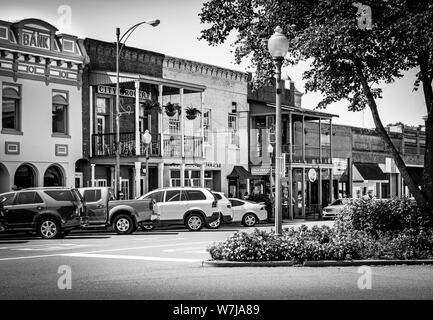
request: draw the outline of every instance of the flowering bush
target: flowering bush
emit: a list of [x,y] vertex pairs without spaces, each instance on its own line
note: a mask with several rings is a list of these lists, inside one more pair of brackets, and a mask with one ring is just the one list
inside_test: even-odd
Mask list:
[[339,228],[325,226],[308,228],[305,224],[297,228],[290,228],[284,229],[281,236],[277,236],[273,231],[268,232],[255,229],[252,233],[238,232],[232,235],[225,241],[211,245],[208,250],[213,260],[240,261],[278,261],[285,260],[300,263],[306,261],[329,260],[391,259],[422,259],[433,258],[433,234],[431,230],[418,232],[411,230],[398,234],[394,232],[380,232],[372,236],[365,231],[348,228],[343,231],[340,224]]

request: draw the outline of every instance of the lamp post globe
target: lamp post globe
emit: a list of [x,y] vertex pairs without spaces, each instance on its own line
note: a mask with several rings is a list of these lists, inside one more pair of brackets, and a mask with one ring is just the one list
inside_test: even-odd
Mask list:
[[274,201],[275,211],[275,231],[276,235],[281,235],[282,231],[282,205],[281,178],[282,166],[286,164],[282,164],[281,147],[282,126],[281,125],[282,120],[281,113],[281,94],[283,89],[283,85],[281,79],[281,70],[284,58],[288,52],[289,47],[288,40],[282,32],[282,27],[276,27],[273,34],[268,41],[268,48],[269,52],[273,58],[275,67],[276,89],[276,105],[275,128],[275,194]]
[[288,51],[289,46],[287,37],[282,33],[282,28],[278,26],[274,30],[274,34],[269,38],[268,43],[268,50],[273,58],[284,58]]

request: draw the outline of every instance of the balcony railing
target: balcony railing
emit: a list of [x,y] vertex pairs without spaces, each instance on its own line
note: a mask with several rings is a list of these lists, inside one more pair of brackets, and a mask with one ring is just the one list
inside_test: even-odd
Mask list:
[[[116,133],[108,133],[104,134],[92,134],[92,146],[93,156],[102,157],[108,157],[116,155]],[[135,132],[129,132],[127,133],[120,133],[120,145],[119,143],[120,156],[136,156],[135,143]],[[160,156],[160,134],[155,133],[151,133],[152,137],[151,145],[149,148],[149,156]],[[145,154],[145,147],[141,139],[142,139],[140,134],[140,153],[143,157]]]
[[[163,140],[164,156],[171,157],[182,157],[182,136],[178,134],[165,134]],[[202,137],[184,136],[185,157],[194,158],[200,158],[203,156],[202,147],[203,140]]]
[[[92,135],[92,146],[93,156],[98,157],[108,157],[116,155],[116,133],[107,133],[105,134],[96,134]],[[163,136],[164,157],[182,157],[181,147],[182,149],[181,139],[181,135],[173,135],[167,134]],[[203,156],[202,147],[202,137],[184,136],[185,157],[194,158],[200,158]],[[136,156],[135,147],[135,133],[131,132],[126,133],[120,133],[120,145],[119,143],[120,156],[124,157],[131,156]],[[151,133],[152,137],[152,141],[149,150],[149,155],[152,157],[161,157],[160,143],[161,135],[156,133]],[[140,155],[145,157],[145,147],[140,134]]]

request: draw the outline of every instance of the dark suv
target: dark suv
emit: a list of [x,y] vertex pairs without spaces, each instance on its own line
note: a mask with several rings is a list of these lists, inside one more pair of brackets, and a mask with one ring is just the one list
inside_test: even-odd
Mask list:
[[20,231],[34,231],[41,237],[45,239],[51,239],[65,237],[73,228],[78,228],[86,222],[84,203],[77,189],[57,187],[46,187],[44,188],[29,188],[0,194],[0,214],[2,217],[2,223],[5,230]]

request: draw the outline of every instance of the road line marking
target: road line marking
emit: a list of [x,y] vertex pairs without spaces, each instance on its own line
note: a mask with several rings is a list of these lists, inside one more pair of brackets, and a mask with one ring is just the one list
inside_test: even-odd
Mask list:
[[194,253],[203,254],[207,254],[208,252],[204,250],[198,250],[194,251],[186,251],[186,253]]
[[69,254],[61,254],[61,256],[75,257],[92,258],[103,258],[110,259],[133,260],[140,260],[153,261],[176,262],[198,262],[203,260],[201,259],[176,258],[153,257],[149,256],[142,256],[120,255],[116,255],[98,254],[76,253],[73,253]]
[[134,238],[132,239],[137,241],[152,240],[165,241],[169,241],[182,240],[186,238],[180,238],[166,239],[162,239],[159,237],[151,238],[147,238],[148,237],[144,238]]
[[24,259],[41,258],[50,257],[59,256],[59,254],[53,254],[49,255],[44,255],[32,256],[18,257],[4,258],[0,258],[0,261],[4,261],[17,260]]
[[170,252],[183,251],[197,249],[202,249],[204,248],[200,247],[194,246],[196,247],[188,247],[176,249],[169,249],[161,250],[164,252]]
[[193,242],[185,243],[171,244],[157,245],[145,246],[135,247],[123,248],[111,249],[94,251],[82,252],[82,254],[90,254],[104,252],[110,252],[117,251],[130,250],[141,249],[158,248],[162,247],[179,246],[188,245],[201,244],[205,243],[209,244],[209,241],[204,241],[200,242]]

